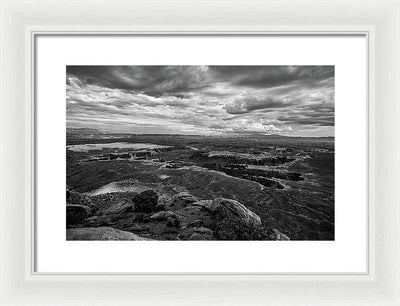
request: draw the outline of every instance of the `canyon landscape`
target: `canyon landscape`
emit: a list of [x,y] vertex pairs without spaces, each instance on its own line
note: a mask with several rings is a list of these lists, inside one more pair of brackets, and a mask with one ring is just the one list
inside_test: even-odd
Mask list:
[[335,224],[334,186],[333,67],[326,66],[67,66],[66,195],[66,240],[277,240],[334,240]]

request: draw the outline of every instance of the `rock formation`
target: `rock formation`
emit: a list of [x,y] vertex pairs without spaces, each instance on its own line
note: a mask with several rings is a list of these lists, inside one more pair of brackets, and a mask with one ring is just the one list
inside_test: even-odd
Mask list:
[[[74,202],[79,204],[67,204],[67,240],[144,240],[148,239],[167,240],[267,240],[291,240],[286,235],[276,230],[270,230],[262,224],[260,217],[238,201],[221,197],[210,200],[202,200],[187,192],[181,192],[168,196],[162,193],[160,201],[159,193],[149,189],[138,193],[117,193],[99,196],[90,196],[74,192]],[[82,205],[79,201],[90,204],[92,208]]]
[[148,213],[153,212],[157,210],[158,201],[158,197],[157,193],[152,190],[147,190],[138,194],[132,199],[133,207],[135,212],[141,212]]
[[66,218],[67,226],[73,225],[81,223],[91,215],[91,209],[88,207],[83,205],[71,204],[67,204],[66,209]]
[[247,225],[252,226],[261,226],[261,221],[260,217],[251,211],[242,204],[237,201],[230,199],[218,198],[214,200],[204,200],[193,203],[194,206],[201,206],[206,208],[215,214],[216,214],[219,219],[228,219],[234,221],[241,222]]
[[137,240],[148,240],[130,232],[118,230],[111,227],[100,227],[96,228],[78,228],[68,229],[66,234],[67,240]]

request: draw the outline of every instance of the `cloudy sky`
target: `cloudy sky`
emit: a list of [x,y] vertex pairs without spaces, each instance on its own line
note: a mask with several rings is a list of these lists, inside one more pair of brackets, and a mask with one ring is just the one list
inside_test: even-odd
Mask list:
[[151,133],[223,135],[245,133],[274,134],[293,136],[334,136],[334,66],[67,66],[66,85],[67,113],[67,127],[85,127],[94,128],[107,132],[130,133]]

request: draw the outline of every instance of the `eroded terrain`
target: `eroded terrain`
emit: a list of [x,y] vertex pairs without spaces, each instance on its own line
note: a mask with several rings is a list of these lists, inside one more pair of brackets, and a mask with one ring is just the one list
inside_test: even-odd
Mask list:
[[223,137],[168,135],[74,135],[67,135],[67,235],[67,239],[84,239],[139,240],[148,239],[169,240],[334,240],[334,145],[333,138],[299,138],[274,136]]

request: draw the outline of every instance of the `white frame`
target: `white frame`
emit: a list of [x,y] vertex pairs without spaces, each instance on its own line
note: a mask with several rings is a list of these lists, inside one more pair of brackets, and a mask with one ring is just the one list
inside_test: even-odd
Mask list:
[[[205,0],[167,0],[163,1],[115,0],[57,1],[33,0],[29,1],[5,0],[1,2],[0,58],[1,62],[0,160],[1,198],[1,220],[0,305],[39,305],[124,305],[128,304],[165,305],[215,304],[244,305],[322,305],[400,305],[400,272],[399,257],[400,237],[397,222],[400,216],[398,205],[399,200],[400,146],[396,135],[400,131],[399,92],[400,76],[399,54],[400,48],[400,0],[382,0],[338,2],[334,0],[285,1]],[[35,35],[42,34],[130,34],[213,34],[336,35],[365,34],[368,39],[369,61],[369,133],[369,270],[367,274],[312,275],[308,274],[175,275],[101,274],[70,275],[33,273],[32,257],[34,202],[34,110],[32,101],[34,97],[33,42]]]

